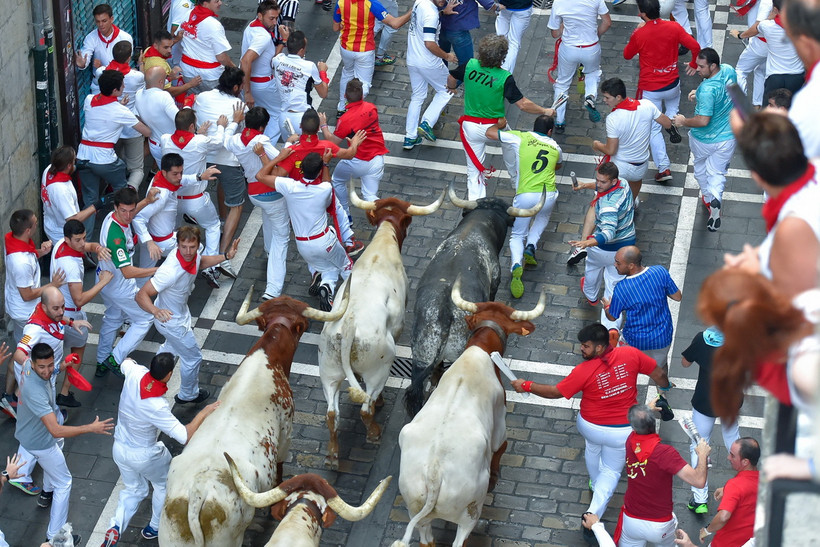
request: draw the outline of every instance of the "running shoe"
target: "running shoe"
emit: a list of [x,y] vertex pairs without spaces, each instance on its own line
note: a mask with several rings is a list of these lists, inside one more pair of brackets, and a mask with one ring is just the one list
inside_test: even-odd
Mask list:
[[706,502],[701,503],[696,501],[692,498],[688,503],[687,508],[691,511],[696,514],[707,514],[709,510]]
[[333,291],[330,286],[326,284],[322,284],[319,289],[320,310],[325,311],[331,311],[333,306],[333,295],[334,297]]
[[682,141],[682,137],[678,131],[678,130],[673,124],[671,127],[665,130],[670,136],[670,142],[674,144],[678,144]]
[[34,496],[38,495],[42,492],[42,488],[38,486],[34,483],[30,482],[8,481],[8,484],[17,488],[23,492],[29,495]]
[[69,391],[68,395],[57,394],[56,398],[56,402],[58,406],[73,408],[80,407],[81,403],[76,399],[73,392]]
[[587,110],[589,119],[594,123],[601,122],[601,114],[597,109],[595,105],[595,100],[592,95],[588,95],[585,99],[584,104],[585,109]]
[[566,125],[565,123],[555,123],[554,126],[554,133],[559,134],[563,134],[565,133]]
[[417,130],[418,131],[418,135],[434,143],[437,139],[432,129],[426,121],[422,121]]
[[523,252],[524,266],[537,266],[537,260],[535,257],[535,246],[532,244],[528,244],[525,248]]
[[232,265],[230,261],[226,259],[217,266],[217,268],[222,274],[233,279],[237,279],[237,273],[233,270]]
[[351,236],[350,243],[345,245],[345,249],[348,255],[352,259],[358,257],[363,251],[365,247],[363,243],[359,240]]
[[524,292],[524,288],[522,280],[523,268],[520,264],[515,264],[511,273],[512,275],[510,286],[510,292],[514,298],[521,298]]
[[[599,300],[597,299],[593,301],[589,300],[584,293],[584,297],[587,301],[589,305],[595,307],[599,304]],[[582,277],[580,281],[580,286],[583,294],[585,282],[585,277],[586,276]]]
[[210,392],[205,389],[200,389],[197,397],[193,399],[189,400],[183,400],[176,394],[174,398],[176,403],[181,405],[190,404],[198,404],[203,402],[207,400],[210,396]]
[[203,270],[199,273],[205,280],[208,285],[213,289],[219,289],[220,287],[215,274],[213,268],[210,268]]
[[158,538],[158,530],[155,529],[148,525],[142,529],[141,534],[143,538],[151,540]]
[[385,54],[382,56],[376,56],[375,61],[375,66],[382,66],[393,65],[396,61],[394,57],[390,56],[389,54]]
[[0,401],[0,410],[11,418],[15,420],[17,416],[16,412],[17,402],[16,397],[12,394],[4,393]]
[[403,144],[403,150],[412,150],[416,146],[422,144],[422,137],[411,138],[405,137]]
[[707,221],[707,230],[711,232],[716,232],[720,228],[721,224],[720,212],[721,206],[721,202],[717,198],[713,198],[711,202],[709,207],[710,215]]
[[308,288],[308,294],[312,296],[317,296],[319,293],[319,288],[321,284],[321,280],[322,278],[321,273],[317,271],[312,274],[311,282]]
[[659,172],[655,175],[655,181],[660,183],[669,181],[673,179],[670,168]]
[[102,542],[101,547],[112,547],[118,544],[120,534],[119,527],[115,525],[107,530],[105,534],[103,544]]
[[38,499],[37,505],[42,508],[49,508],[51,505],[53,497],[53,492],[40,491]]
[[567,260],[567,266],[573,266],[577,264],[587,256],[587,249],[573,246],[569,257]]

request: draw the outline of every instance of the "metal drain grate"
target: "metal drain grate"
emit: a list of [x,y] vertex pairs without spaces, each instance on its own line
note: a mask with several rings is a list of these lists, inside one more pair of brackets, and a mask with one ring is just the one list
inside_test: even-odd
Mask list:
[[412,364],[412,360],[409,358],[404,358],[396,357],[391,367],[390,374],[393,376],[407,379],[411,379],[413,365]]

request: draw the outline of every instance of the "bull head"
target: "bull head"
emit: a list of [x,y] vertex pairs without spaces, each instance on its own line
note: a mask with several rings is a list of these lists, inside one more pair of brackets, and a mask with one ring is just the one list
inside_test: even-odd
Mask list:
[[[301,313],[305,318],[326,322],[330,322],[338,320],[345,314],[349,300],[349,292],[351,283],[347,282],[341,301],[337,307],[329,312],[325,312],[311,307],[305,304]],[[263,307],[265,303],[249,311],[249,306],[254,286],[252,285],[249,290],[237,315],[235,321],[240,325],[244,325],[256,320],[264,316]],[[277,300],[273,298],[270,302]]]
[[[299,491],[311,491],[325,498],[328,507],[346,520],[354,522],[361,520],[370,514],[380,500],[391,481],[393,476],[387,477],[381,481],[365,502],[360,507],[353,507],[346,503],[326,480],[314,474],[305,474],[294,477],[283,482],[275,488],[263,493],[257,493],[250,490],[241,475],[234,461],[227,453],[223,453],[228,463],[235,487],[242,498],[247,504],[257,508],[266,507],[277,504],[287,498],[291,493]],[[323,516],[323,522],[332,523],[332,516]]]
[[[446,193],[443,190],[438,199],[432,203],[426,206],[417,206],[400,200],[396,200],[397,204],[404,204],[403,208],[408,215],[415,216],[421,216],[428,215],[438,210],[443,202]],[[351,180],[348,186],[350,202],[356,207],[368,211],[373,211],[377,209],[378,205],[378,201],[364,201],[359,197]]]
[[460,276],[454,284],[451,291],[451,299],[456,306],[463,310],[473,314],[478,313],[483,307],[496,306],[510,310],[509,318],[515,321],[529,321],[541,315],[545,309],[546,303],[546,290],[542,290],[537,304],[532,310],[526,311],[518,311],[496,302],[479,304],[468,301],[462,298],[460,293],[461,281]]
[[[528,209],[509,206],[505,212],[512,217],[531,217],[538,213],[544,205],[546,197],[546,190],[544,187],[539,201],[536,205]],[[472,210],[478,206],[477,200],[464,200],[458,197],[455,191],[454,182],[451,182],[448,189],[448,194],[451,201],[454,205],[463,209]]]

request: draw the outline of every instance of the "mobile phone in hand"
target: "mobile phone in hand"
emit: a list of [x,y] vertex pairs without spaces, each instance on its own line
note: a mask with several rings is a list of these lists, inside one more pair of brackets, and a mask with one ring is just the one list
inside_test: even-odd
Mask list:
[[738,112],[741,118],[745,123],[753,112],[751,103],[746,95],[736,83],[731,83],[726,85],[726,88],[734,107]]

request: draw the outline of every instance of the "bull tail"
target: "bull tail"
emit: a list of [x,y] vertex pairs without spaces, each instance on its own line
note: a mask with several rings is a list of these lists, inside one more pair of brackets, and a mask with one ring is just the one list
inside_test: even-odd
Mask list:
[[[347,333],[341,340],[341,365],[349,385],[348,390],[349,396],[352,402],[359,404],[365,404],[368,400],[367,393],[363,390],[356,377],[351,365],[351,356],[353,345],[356,341],[355,325],[351,322],[344,327],[351,326],[355,332],[351,333]],[[343,331],[348,330],[343,327]]]
[[189,494],[188,507],[188,523],[193,539],[194,544],[200,547],[204,547],[205,543],[204,535],[201,527],[199,518],[205,499],[196,481]]
[[408,547],[414,530],[420,520],[421,520],[429,515],[433,510],[438,501],[441,485],[441,479],[439,466],[435,464],[431,466],[430,476],[428,478],[428,484],[430,485],[424,505],[420,511],[414,516],[413,516],[408,524],[404,535],[402,539],[393,543],[391,547]]
[[411,382],[410,386],[406,389],[404,396],[404,402],[406,410],[411,419],[420,411],[424,404],[424,386],[427,379],[429,379],[433,372],[437,363],[434,362],[425,366],[416,360],[413,360],[413,365]]

